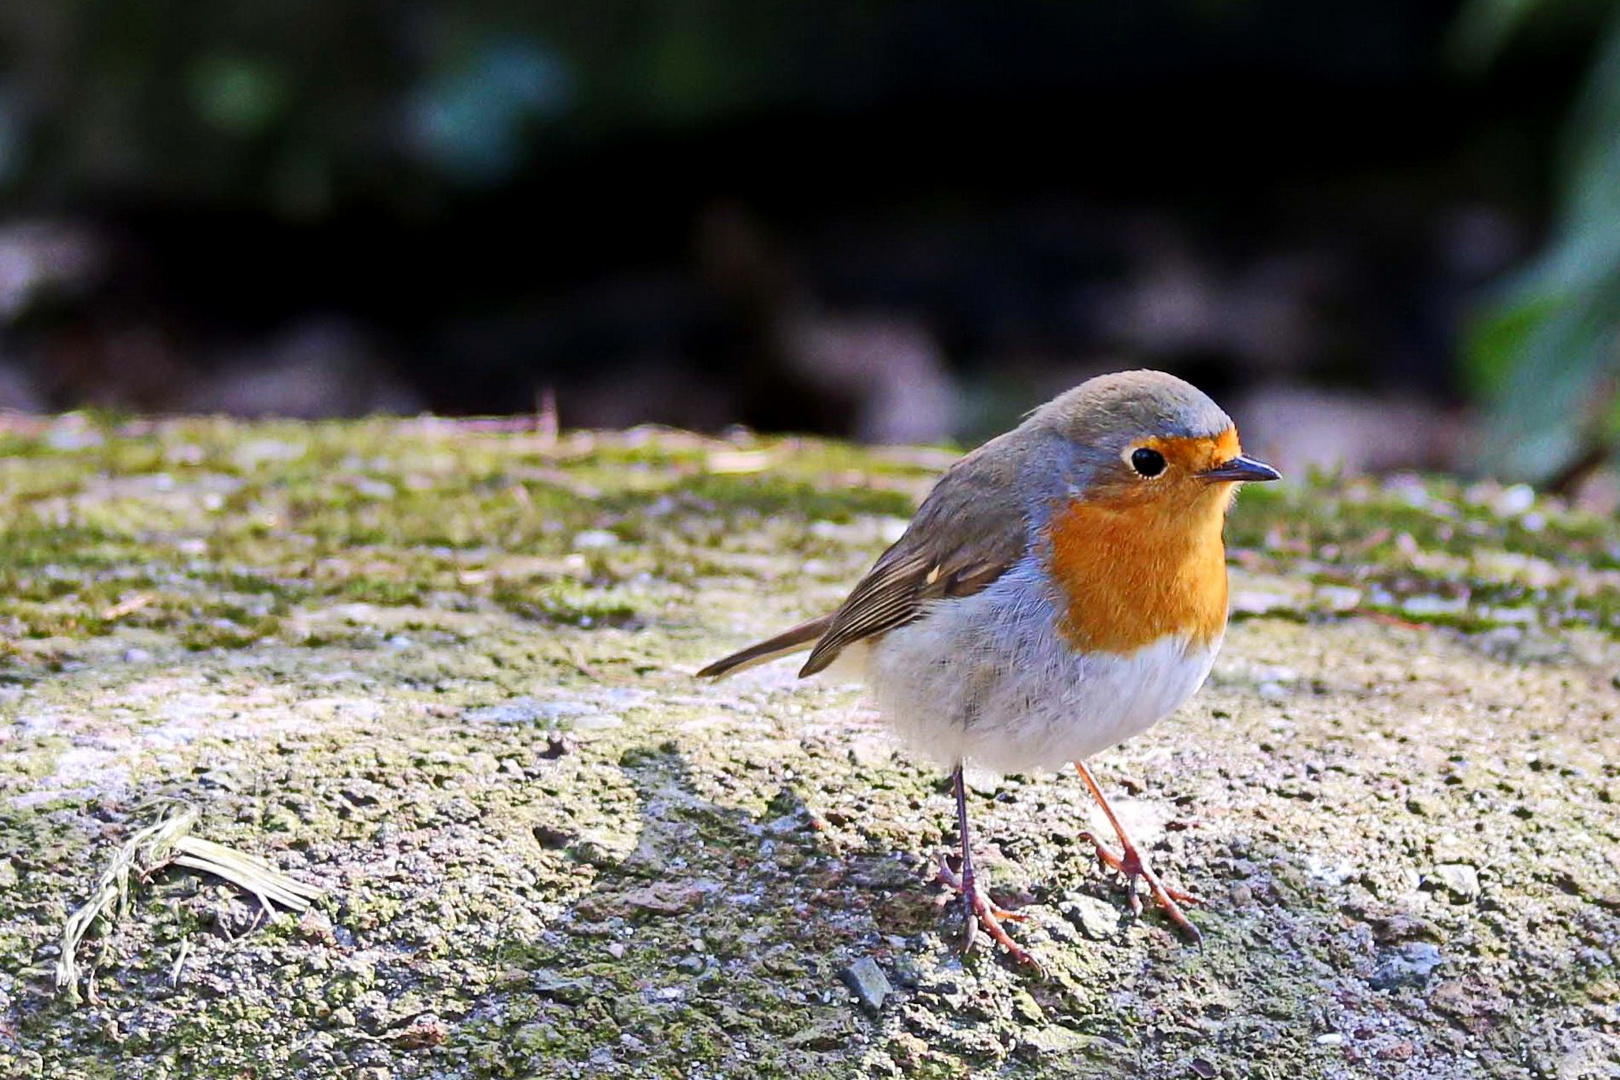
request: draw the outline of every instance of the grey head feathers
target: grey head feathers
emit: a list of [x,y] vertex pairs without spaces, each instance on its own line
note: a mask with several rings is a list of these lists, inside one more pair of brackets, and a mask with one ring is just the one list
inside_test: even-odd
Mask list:
[[1140,370],[1097,376],[1064,393],[1034,411],[1025,424],[1050,430],[1082,445],[1093,445],[1114,454],[1131,440],[1150,435],[1175,438],[1217,436],[1233,425],[1230,417],[1203,392],[1180,378],[1160,371]]

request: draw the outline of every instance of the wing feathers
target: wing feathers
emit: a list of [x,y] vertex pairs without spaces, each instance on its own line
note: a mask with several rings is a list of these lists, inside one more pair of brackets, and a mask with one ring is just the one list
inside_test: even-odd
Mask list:
[[822,636],[832,619],[832,614],[827,614],[798,625],[765,641],[760,642],[707,666],[697,673],[698,677],[720,678],[809,647]]
[[799,675],[808,676],[827,668],[849,644],[901,626],[920,616],[930,602],[971,595],[988,587],[1023,557],[1029,544],[1029,523],[1014,480],[1029,459],[1042,448],[1019,430],[987,443],[949,469],[922,504],[904,535],[880,557],[835,613],[802,624],[702,669],[701,676],[718,677],[814,645]]
[[827,631],[816,644],[799,675],[807,676],[823,670],[852,642],[887,631],[917,618],[931,601],[971,595],[987,587],[1021,559],[1028,544],[1025,516],[1000,478],[977,452],[949,471],[922,505],[905,535],[881,557],[832,618]]

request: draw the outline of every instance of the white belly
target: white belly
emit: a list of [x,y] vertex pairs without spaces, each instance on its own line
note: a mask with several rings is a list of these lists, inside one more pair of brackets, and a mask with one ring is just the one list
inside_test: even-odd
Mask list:
[[1077,655],[1056,630],[1053,607],[1030,566],[1012,569],[983,593],[939,603],[925,616],[886,634],[866,651],[865,676],[880,710],[910,747],[949,768],[964,760],[997,772],[1055,769],[1086,758],[1141,731],[1178,708],[1206,680],[1220,642],[1194,647],[1184,638],[1167,638],[1127,655]]

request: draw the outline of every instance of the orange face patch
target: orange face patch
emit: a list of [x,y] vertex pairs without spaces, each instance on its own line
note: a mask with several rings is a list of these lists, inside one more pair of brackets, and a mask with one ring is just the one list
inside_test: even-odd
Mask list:
[[1168,465],[1162,477],[1150,480],[1123,475],[1095,485],[1085,496],[1058,508],[1048,528],[1049,569],[1064,599],[1060,630],[1080,650],[1127,654],[1170,635],[1186,637],[1194,644],[1207,647],[1224,631],[1227,615],[1227,577],[1222,532],[1232,487],[1198,479],[1197,474],[1238,456],[1239,448],[1235,429],[1213,438],[1150,438],[1131,447],[1149,446],[1165,456]]
[[1188,473],[1198,473],[1222,464],[1241,454],[1241,447],[1235,427],[1230,427],[1216,437],[1182,437],[1150,438],[1141,443],[1160,451],[1172,465],[1178,465]]

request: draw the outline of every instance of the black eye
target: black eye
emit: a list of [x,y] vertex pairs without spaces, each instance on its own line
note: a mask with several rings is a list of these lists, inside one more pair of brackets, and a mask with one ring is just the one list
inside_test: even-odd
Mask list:
[[1144,447],[1135,450],[1130,457],[1130,462],[1135,471],[1144,477],[1153,478],[1163,472],[1166,466],[1166,460],[1160,452]]

